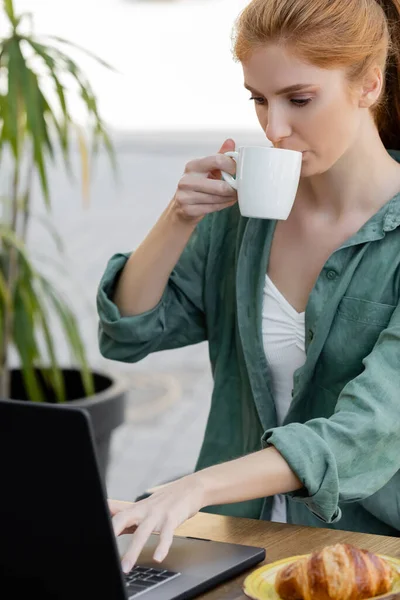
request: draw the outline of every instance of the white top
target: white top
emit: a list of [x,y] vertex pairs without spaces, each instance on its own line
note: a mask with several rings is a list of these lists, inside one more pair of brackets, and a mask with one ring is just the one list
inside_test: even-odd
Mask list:
[[[288,411],[292,398],[293,378],[294,372],[304,364],[306,359],[305,346],[305,313],[298,313],[279,291],[266,274],[264,292],[262,318],[262,330],[264,350],[271,372],[274,398],[277,414],[278,426],[282,425]],[[286,507],[284,495],[276,495],[274,499],[271,521],[286,522]]]

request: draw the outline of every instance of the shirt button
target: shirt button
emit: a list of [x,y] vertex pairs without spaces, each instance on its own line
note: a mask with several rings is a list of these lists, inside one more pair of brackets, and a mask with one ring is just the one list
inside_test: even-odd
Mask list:
[[314,332],[310,329],[308,331],[308,341],[310,342],[312,341],[314,336]]
[[337,276],[337,275],[336,271],[332,270],[328,270],[327,273],[327,278],[330,280],[334,280]]

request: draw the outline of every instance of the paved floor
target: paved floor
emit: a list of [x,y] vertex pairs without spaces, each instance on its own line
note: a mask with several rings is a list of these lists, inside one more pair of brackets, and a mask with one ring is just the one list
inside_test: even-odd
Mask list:
[[[119,184],[114,182],[104,158],[100,157],[93,180],[90,208],[83,208],[78,181],[72,185],[60,169],[55,169],[52,174],[53,220],[64,242],[65,252],[62,269],[48,262],[49,257],[54,256],[54,244],[39,221],[33,221],[29,242],[37,254],[41,266],[70,300],[79,318],[91,365],[116,373],[125,378],[129,392],[125,424],[115,431],[112,442],[112,453],[108,479],[108,493],[111,498],[132,499],[148,487],[177,476],[193,469],[200,446],[209,409],[212,384],[206,343],[184,349],[157,353],[134,365],[129,365],[107,361],[100,356],[97,345],[97,317],[95,307],[95,296],[98,283],[107,261],[114,252],[130,250],[139,244],[172,196],[185,164],[191,158],[215,152],[226,133],[203,133],[130,136],[115,136],[119,169]],[[236,136],[238,144],[259,143],[261,138],[241,133]],[[62,335],[58,334],[59,355],[67,362],[68,356]],[[41,202],[36,200],[36,212],[43,213]]]

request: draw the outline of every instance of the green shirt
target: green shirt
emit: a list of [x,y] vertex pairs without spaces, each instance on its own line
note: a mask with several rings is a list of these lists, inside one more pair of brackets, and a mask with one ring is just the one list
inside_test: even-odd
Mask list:
[[[306,362],[294,375],[291,407],[282,426],[278,427],[269,368],[263,347],[261,326],[263,289],[272,239],[276,222],[241,217],[237,206],[209,215],[200,222],[170,277],[168,285],[158,306],[139,316],[121,318],[112,296],[116,281],[130,254],[116,254],[109,262],[98,290],[99,342],[101,353],[111,360],[137,362],[152,352],[208,341],[214,382],[211,410],[196,469],[237,458],[272,444],[277,448],[305,486],[302,490],[286,495],[288,522],[387,535],[399,535],[400,525],[400,198],[399,194],[381,208],[362,228],[328,258],[309,297],[305,315],[306,339]],[[205,509],[220,514],[267,519],[271,516],[272,497]]]

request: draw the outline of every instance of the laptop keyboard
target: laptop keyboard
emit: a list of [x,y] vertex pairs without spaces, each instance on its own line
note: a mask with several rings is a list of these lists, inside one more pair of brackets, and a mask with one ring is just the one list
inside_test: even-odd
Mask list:
[[129,599],[134,598],[161,585],[166,582],[179,576],[181,574],[179,573],[163,569],[142,567],[143,566],[135,566],[128,574],[124,575],[126,585]]

